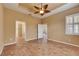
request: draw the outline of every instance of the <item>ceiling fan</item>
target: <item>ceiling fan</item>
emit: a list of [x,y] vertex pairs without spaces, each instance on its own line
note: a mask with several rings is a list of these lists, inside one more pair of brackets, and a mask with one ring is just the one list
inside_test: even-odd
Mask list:
[[47,13],[51,11],[47,10],[48,6],[48,4],[44,5],[41,3],[41,7],[34,6],[34,7],[37,11],[33,13],[35,14],[39,13],[42,17],[45,13]]

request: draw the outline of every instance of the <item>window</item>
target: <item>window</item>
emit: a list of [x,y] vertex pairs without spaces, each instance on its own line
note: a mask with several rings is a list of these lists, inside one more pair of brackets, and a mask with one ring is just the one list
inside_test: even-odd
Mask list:
[[75,15],[66,16],[66,34],[77,35],[79,35],[79,14],[73,14]]

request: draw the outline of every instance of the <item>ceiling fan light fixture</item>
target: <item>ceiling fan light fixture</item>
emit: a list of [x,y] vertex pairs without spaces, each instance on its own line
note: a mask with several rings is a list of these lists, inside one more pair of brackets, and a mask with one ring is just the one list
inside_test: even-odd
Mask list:
[[42,16],[46,13],[50,12],[51,11],[47,10],[48,4],[44,5],[43,6],[41,2],[41,7],[34,6],[35,10],[36,9],[38,10],[33,14],[37,14],[38,13]]
[[42,10],[40,10],[40,14],[43,14],[45,12]]

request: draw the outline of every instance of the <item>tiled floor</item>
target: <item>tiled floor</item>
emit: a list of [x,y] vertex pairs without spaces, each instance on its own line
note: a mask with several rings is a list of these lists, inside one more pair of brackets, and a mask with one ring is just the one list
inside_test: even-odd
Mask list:
[[45,55],[50,56],[74,56],[72,55],[77,56],[79,55],[79,48],[77,47],[72,46],[59,43],[51,41],[49,41],[46,43],[47,42],[42,42],[38,40],[34,40],[32,41],[21,43],[19,43],[23,45],[15,44],[7,46],[4,47],[2,54],[2,56],[47,56]]

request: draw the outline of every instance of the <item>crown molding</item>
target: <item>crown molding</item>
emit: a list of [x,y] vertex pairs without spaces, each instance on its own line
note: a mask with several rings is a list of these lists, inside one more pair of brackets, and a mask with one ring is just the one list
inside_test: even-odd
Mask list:
[[11,9],[24,14],[28,15],[29,14],[34,17],[42,19],[52,15],[56,14],[60,12],[62,12],[69,9],[79,5],[79,3],[67,3],[53,10],[50,10],[52,11],[42,16],[37,14],[35,14],[32,12],[31,12],[27,9],[26,9],[19,7],[19,3],[5,3],[3,4],[5,8]]
[[17,3],[4,3],[3,5],[4,7],[18,12],[28,15],[32,15],[32,16],[37,18],[41,18],[42,17],[36,14],[33,14],[33,13],[23,8],[19,7],[19,4]]
[[44,15],[42,18],[45,18],[52,15],[56,14],[60,12],[63,12],[64,11],[72,8],[79,5],[78,3],[67,3],[67,4],[60,6],[62,7],[57,8],[54,10],[53,10],[49,13]]

